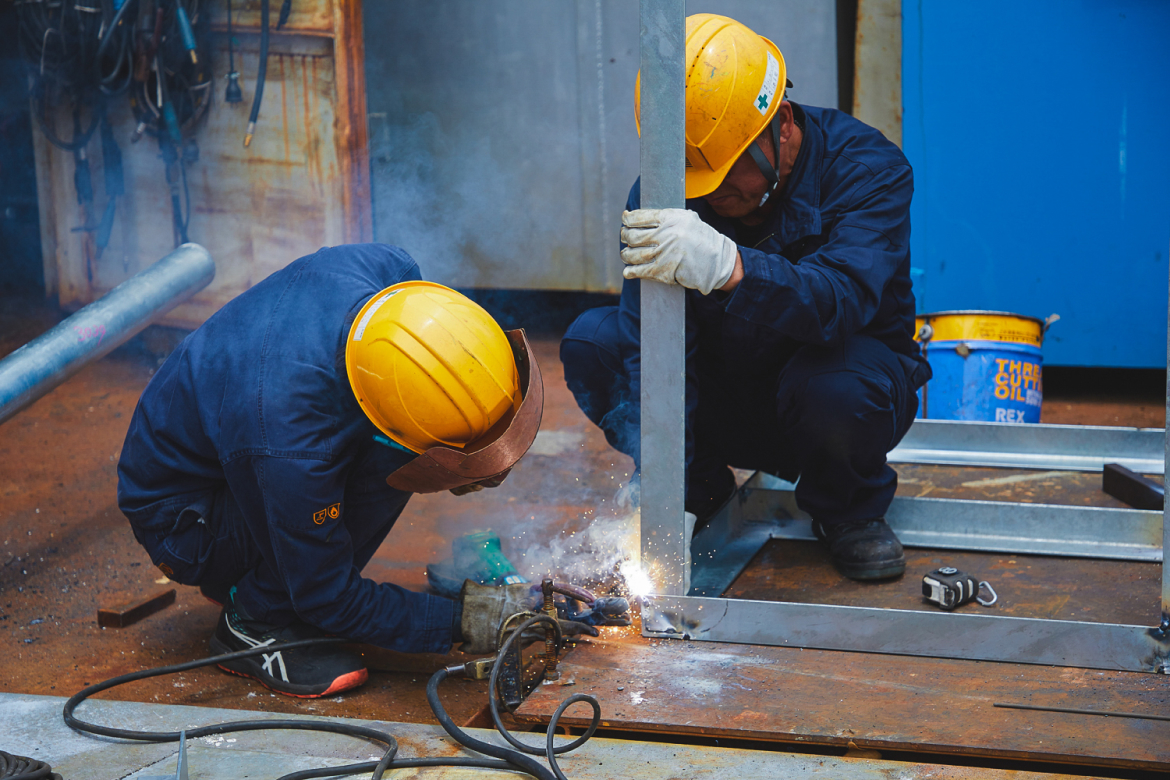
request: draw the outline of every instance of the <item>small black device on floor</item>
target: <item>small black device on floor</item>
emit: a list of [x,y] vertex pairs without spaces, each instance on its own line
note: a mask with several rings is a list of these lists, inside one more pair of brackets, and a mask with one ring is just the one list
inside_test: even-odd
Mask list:
[[[945,566],[930,572],[923,577],[922,594],[929,601],[948,611],[975,600],[985,606],[991,606],[998,598],[988,583],[979,581],[975,578],[953,567]],[[980,587],[988,589],[993,597],[989,600],[979,599]]]

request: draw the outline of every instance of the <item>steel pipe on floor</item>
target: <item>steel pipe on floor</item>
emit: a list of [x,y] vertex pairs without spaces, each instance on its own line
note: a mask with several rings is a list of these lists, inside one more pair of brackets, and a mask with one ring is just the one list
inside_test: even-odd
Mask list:
[[189,243],[181,246],[152,265],[116,287],[100,299],[78,311],[50,330],[11,353],[0,362],[0,423],[4,422],[63,382],[89,363],[101,358],[137,334],[153,321],[192,296],[211,282],[215,274],[215,265],[207,250],[197,244]]

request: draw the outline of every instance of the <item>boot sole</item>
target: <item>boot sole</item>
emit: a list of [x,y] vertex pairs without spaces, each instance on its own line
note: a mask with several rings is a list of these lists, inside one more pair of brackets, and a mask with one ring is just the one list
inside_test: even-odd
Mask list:
[[905,559],[901,559],[879,562],[869,562],[862,564],[843,564],[834,562],[837,569],[846,577],[853,580],[876,580],[893,578],[904,574],[906,567]]

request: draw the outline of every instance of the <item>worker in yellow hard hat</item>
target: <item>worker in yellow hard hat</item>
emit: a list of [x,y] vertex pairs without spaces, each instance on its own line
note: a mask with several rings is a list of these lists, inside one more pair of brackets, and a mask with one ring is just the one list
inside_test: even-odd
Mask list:
[[[485,310],[455,290],[419,280],[419,268],[401,248],[370,244],[325,249],[296,261],[233,300],[184,340],[149,382],[136,408],[119,461],[118,503],[154,564],[172,581],[195,586],[224,607],[210,643],[217,654],[327,634],[407,652],[445,652],[457,641],[469,652],[492,652],[505,611],[540,601],[528,583],[489,588],[467,583],[457,599],[415,592],[360,576],[413,493],[447,490],[460,494],[500,484],[535,439],[544,403],[540,373],[522,331],[505,332]],[[273,652],[223,663],[224,669],[255,678],[280,693],[304,697],[329,696],[362,683],[368,674],[359,657],[329,644]],[[597,632],[578,623],[565,623],[567,633]]]
[[[639,460],[640,330],[639,286],[642,279],[687,287],[686,348],[687,508],[703,522],[731,497],[736,485],[729,466],[765,470],[797,482],[796,497],[842,574],[858,580],[899,576],[906,566],[902,546],[883,518],[896,489],[896,475],[885,458],[911,425],[917,410],[917,391],[931,374],[913,338],[914,312],[909,250],[912,171],[902,152],[878,131],[840,111],[797,104],[786,97],[790,84],[784,56],[773,42],[731,18],[699,13],[686,19],[685,209],[642,209],[637,181],[622,216],[621,251],[625,279],[620,306],[588,310],[569,329],[560,348],[567,381],[583,411],[604,430],[612,445]],[[641,83],[636,86],[635,120],[640,121]]]

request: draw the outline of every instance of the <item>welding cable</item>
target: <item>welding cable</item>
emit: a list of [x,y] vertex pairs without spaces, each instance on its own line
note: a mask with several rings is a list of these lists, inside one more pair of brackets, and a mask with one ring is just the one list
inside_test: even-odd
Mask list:
[[[595,697],[585,694],[576,694],[562,703],[549,723],[546,745],[539,747],[527,745],[512,735],[503,722],[500,713],[498,677],[503,664],[498,662],[493,665],[489,680],[489,707],[496,729],[507,742],[522,752],[534,755],[544,755],[554,772],[557,780],[567,780],[558,767],[555,756],[575,750],[592,738],[600,723],[601,713],[600,706]],[[594,710],[590,725],[583,735],[570,743],[554,748],[555,728],[562,714],[568,707],[578,702],[588,702]],[[545,623],[554,627],[556,634],[556,652],[560,652],[563,639],[559,622],[546,615],[538,615],[522,623],[500,647],[497,658],[504,658],[526,631],[540,623]]]
[[[544,750],[523,744],[513,737],[499,717],[498,671],[502,665],[498,659],[504,658],[527,631],[542,623],[551,626],[556,634],[556,646],[558,653],[564,641],[559,622],[547,615],[540,614],[528,619],[513,632],[500,647],[489,681],[489,706],[498,732],[520,752],[481,741],[471,736],[458,727],[446,713],[438,696],[438,685],[454,671],[463,667],[451,667],[438,670],[427,683],[427,699],[440,724],[449,735],[465,747],[505,760],[513,766],[542,780],[568,780],[557,764],[556,756],[580,747],[593,736],[600,722],[600,706],[595,697],[585,694],[575,694],[560,705],[549,722],[546,743]],[[555,730],[563,713],[572,705],[582,701],[590,703],[594,711],[592,721],[585,734],[568,744],[558,747],[554,745]],[[539,763],[528,757],[525,753],[545,756],[552,770],[551,774]]]
[[[94,61],[100,64],[112,41],[117,37],[118,43],[118,51],[112,68],[108,74],[100,77],[99,89],[108,96],[120,95],[129,89],[133,79],[133,58],[130,45],[132,25],[122,25],[123,18],[131,6],[137,7],[137,0],[124,0],[105,29],[97,49]],[[111,86],[125,65],[126,75],[116,87],[110,87]]]
[[[277,780],[305,780],[309,778],[334,777],[372,773],[372,780],[380,780],[387,770],[403,768],[460,767],[513,771],[517,768],[515,761],[452,757],[434,758],[397,758],[398,744],[392,734],[366,727],[322,720],[245,720],[205,726],[180,732],[152,732],[117,728],[84,721],[74,715],[75,708],[94,694],[134,681],[177,673],[262,654],[308,646],[346,642],[343,637],[320,637],[260,647],[122,675],[87,687],[68,699],[63,709],[64,723],[76,731],[122,739],[156,743],[178,742],[184,733],[189,739],[234,732],[267,730],[300,730],[329,732],[386,744],[387,748],[380,761],[304,770],[284,775]],[[531,763],[537,772],[527,772],[540,780],[556,780],[540,764],[512,751],[485,743],[479,743],[494,751],[509,753]],[[449,724],[448,733],[457,732],[470,739],[452,723],[428,685],[428,696],[437,717]],[[443,680],[448,676],[445,669],[432,678],[437,690],[436,679],[441,672]],[[496,753],[480,750],[489,756]]]
[[244,142],[244,147],[249,147],[253,137],[261,105],[266,79],[270,29],[269,10],[269,0],[261,0],[261,23],[260,42],[259,65],[255,91]]
[[62,775],[52,772],[51,765],[39,760],[15,755],[0,751],[0,777],[4,780],[62,780]]
[[[76,717],[73,712],[85,700],[96,693],[134,681],[177,673],[271,652],[277,649],[284,650],[307,646],[344,642],[341,637],[320,637],[274,645],[270,645],[162,667],[124,674],[87,687],[70,698],[63,708],[64,723],[74,730],[109,737],[156,743],[179,742],[183,732],[154,732],[123,729],[86,722]],[[206,726],[184,731],[189,739],[218,734],[269,729],[323,731],[356,737],[386,744],[387,749],[382,761],[392,760],[399,746],[392,735],[367,727],[324,721],[290,720],[244,720]]]

